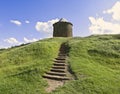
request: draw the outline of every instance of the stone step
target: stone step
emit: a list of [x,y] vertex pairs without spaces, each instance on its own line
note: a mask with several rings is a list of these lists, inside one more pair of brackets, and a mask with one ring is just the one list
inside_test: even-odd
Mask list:
[[58,55],[59,58],[66,58],[66,56],[60,56]]
[[58,57],[67,57],[67,55],[63,54],[58,54]]
[[58,63],[65,63],[67,62],[55,61],[53,62]]
[[66,76],[66,73],[54,72],[50,71],[45,74],[53,75],[62,76]]
[[54,63],[55,66],[66,66],[68,64],[64,63]]
[[66,60],[54,60],[54,62],[62,63],[66,63]]
[[51,69],[50,71],[56,72],[60,72],[64,73],[65,71],[65,69]]
[[42,77],[46,78],[58,80],[71,80],[69,79],[71,78],[67,77],[56,76],[52,75],[46,74]]
[[59,53],[58,56],[67,56],[67,54],[65,54]]
[[58,60],[66,60],[66,58],[64,57],[58,57],[54,59]]
[[65,69],[65,66],[54,66],[51,68],[56,69]]
[[62,53],[66,53],[65,52],[64,48],[62,48],[58,50]]

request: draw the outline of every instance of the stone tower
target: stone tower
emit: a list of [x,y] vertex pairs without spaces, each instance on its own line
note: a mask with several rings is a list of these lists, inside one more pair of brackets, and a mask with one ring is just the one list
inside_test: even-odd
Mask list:
[[69,22],[65,19],[61,18],[59,21],[53,24],[53,37],[72,37],[72,25],[73,27],[72,23]]

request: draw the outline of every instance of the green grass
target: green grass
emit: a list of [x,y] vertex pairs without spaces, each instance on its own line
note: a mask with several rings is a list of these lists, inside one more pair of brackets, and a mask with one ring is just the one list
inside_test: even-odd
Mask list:
[[48,70],[49,70],[53,63],[53,59],[57,56],[59,49],[60,45],[64,42],[68,41],[69,51],[69,56],[68,61],[75,76],[76,76],[76,80],[72,81],[70,81],[63,86],[58,88],[50,94],[120,94],[120,35],[103,35],[101,36],[97,35],[95,36],[91,36],[84,38],[54,38],[42,40],[34,43],[17,47],[15,47],[5,50],[0,50],[0,94],[46,94],[45,88],[48,84],[47,83],[42,77],[43,74]]
[[0,94],[44,94],[45,92],[45,88],[47,85],[46,81],[42,78],[43,73],[48,70],[49,70],[53,62],[53,58],[56,57],[59,50],[59,48],[62,42],[66,40],[61,38],[57,40],[57,38],[55,39],[48,39],[40,41],[30,44],[23,46],[18,47],[14,47],[10,49],[4,50],[0,53]]
[[70,50],[69,55],[69,62],[71,66],[72,70],[77,77],[77,80],[67,83],[62,87],[57,90],[53,93],[51,94],[67,94],[65,93],[72,94],[120,94],[120,40],[114,36],[89,36],[91,37],[83,38],[75,38],[69,41]]

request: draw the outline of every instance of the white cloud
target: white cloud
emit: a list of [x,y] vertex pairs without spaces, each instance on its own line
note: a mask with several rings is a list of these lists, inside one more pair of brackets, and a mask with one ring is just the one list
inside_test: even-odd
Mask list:
[[29,43],[34,42],[39,40],[35,38],[31,39],[29,39],[25,37],[24,36],[23,41],[19,41],[15,38],[11,37],[12,38],[4,39],[3,42],[0,42],[0,50],[2,48],[6,48],[19,45],[27,43]]
[[24,22],[28,24],[31,22],[27,20]]
[[38,39],[34,38],[33,39],[29,39],[25,37],[24,38],[24,42],[27,43],[38,41]]
[[120,24],[116,23],[108,22],[103,19],[104,18],[99,18],[89,17],[90,23],[91,21],[91,26],[89,27],[89,31],[90,30],[92,34],[120,34]]
[[120,20],[120,2],[116,2],[115,6],[114,4],[112,8],[102,12],[105,13],[110,14],[106,16],[112,15],[110,16],[112,16],[111,19],[110,19],[106,21],[104,16],[102,17],[96,17],[98,18],[93,17],[89,17],[89,20],[91,24],[89,27],[90,32],[93,34],[120,34],[120,22],[119,24]]
[[20,21],[16,20],[10,20],[10,22],[18,26],[20,26],[22,23]]
[[20,43],[17,39],[13,38],[7,38],[9,39],[5,39],[4,41],[10,44],[20,44]]
[[1,45],[0,44],[0,49],[6,48],[8,47],[5,47]]
[[117,1],[113,6],[112,8],[107,10],[103,11],[103,13],[110,14],[112,14],[112,18],[117,21],[120,21],[120,1]]
[[42,32],[51,33],[53,30],[52,31],[53,27],[52,25],[56,22],[60,20],[58,19],[54,19],[46,22],[37,22],[35,27],[37,31]]

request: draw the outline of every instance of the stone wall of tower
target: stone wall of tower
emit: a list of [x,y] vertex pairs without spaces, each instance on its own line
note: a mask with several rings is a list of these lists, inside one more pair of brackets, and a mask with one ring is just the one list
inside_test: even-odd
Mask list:
[[58,22],[54,24],[53,25],[53,37],[72,37],[73,36],[72,33],[72,27],[73,25],[69,22]]

